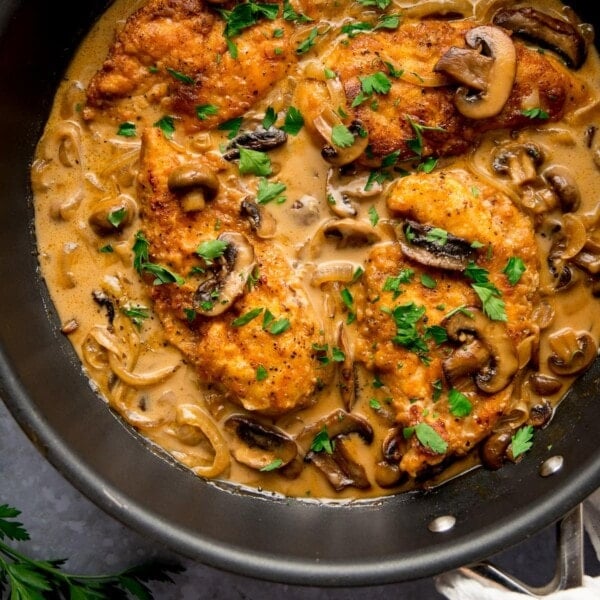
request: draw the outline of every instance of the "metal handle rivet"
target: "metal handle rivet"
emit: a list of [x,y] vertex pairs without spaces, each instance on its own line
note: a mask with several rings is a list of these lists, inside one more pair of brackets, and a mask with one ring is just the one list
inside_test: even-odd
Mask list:
[[543,462],[540,467],[539,472],[542,477],[547,477],[555,474],[560,471],[564,463],[564,458],[560,455],[554,455]]
[[456,518],[451,515],[444,515],[434,519],[428,524],[428,528],[430,532],[437,533],[442,533],[451,530],[455,526],[456,522]]

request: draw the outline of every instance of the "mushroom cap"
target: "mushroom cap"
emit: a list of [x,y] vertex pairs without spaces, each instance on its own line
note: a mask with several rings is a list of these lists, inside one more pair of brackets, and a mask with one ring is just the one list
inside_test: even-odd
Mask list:
[[230,308],[233,304],[247,289],[246,283],[256,264],[254,249],[247,238],[243,234],[235,232],[224,232],[218,236],[217,240],[228,242],[222,259],[218,264],[219,271],[199,285],[194,295],[193,304],[194,308],[198,313],[209,317],[218,316]]
[[[458,312],[445,319],[442,323],[446,330],[450,340],[469,344],[475,338],[489,351],[489,360],[472,373],[477,387],[482,391],[490,394],[497,393],[509,385],[518,369],[519,364],[517,354],[513,344],[507,334],[505,323],[488,319],[478,308],[468,307],[469,316],[463,312]],[[452,355],[443,362],[454,361]]]
[[548,364],[551,370],[558,375],[575,375],[581,373],[589,367],[597,356],[598,348],[594,337],[587,331],[577,331],[569,327],[559,331],[549,337],[549,343],[553,352],[548,359]]
[[468,88],[459,86],[455,98],[455,104],[458,111],[466,117],[472,119],[484,119],[494,117],[500,113],[508,100],[510,96],[516,75],[516,50],[510,37],[501,28],[490,26],[480,26],[468,31],[465,37],[466,42],[470,48],[481,47],[483,51],[493,59],[488,72],[487,82],[479,81],[476,89],[484,88],[477,94],[471,94]]

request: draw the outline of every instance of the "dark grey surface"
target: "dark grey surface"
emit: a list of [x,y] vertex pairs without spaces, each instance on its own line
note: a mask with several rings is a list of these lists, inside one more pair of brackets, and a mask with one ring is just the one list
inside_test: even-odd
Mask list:
[[[153,586],[156,598],[173,600],[220,599],[260,600],[285,598],[289,600],[387,600],[391,598],[407,600],[435,600],[444,598],[435,591],[434,579],[427,579],[387,585],[353,588],[320,588],[293,586],[254,579],[222,571],[197,563],[170,551],[160,544],[131,530],[103,512],[66,481],[37,451],[20,429],[4,405],[0,401],[0,504],[7,503],[22,509],[21,519],[31,534],[32,540],[24,545],[24,550],[40,558],[70,557],[66,569],[89,573],[112,572],[150,558],[174,559],[186,567],[186,572],[175,577],[176,584]],[[496,563],[535,585],[540,585],[549,580],[554,560],[554,529],[552,527],[496,557]],[[597,564],[588,550],[586,573],[594,575],[600,572]]]

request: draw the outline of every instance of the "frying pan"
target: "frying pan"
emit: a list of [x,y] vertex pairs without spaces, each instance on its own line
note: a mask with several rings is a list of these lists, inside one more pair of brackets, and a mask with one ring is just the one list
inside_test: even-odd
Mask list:
[[[0,395],[37,448],[78,488],[113,516],[180,552],[208,564],[247,575],[290,583],[317,585],[372,585],[430,576],[489,556],[522,540],[561,517],[600,485],[600,446],[598,442],[600,367],[598,362],[576,383],[548,428],[536,433],[534,447],[522,462],[494,472],[478,469],[432,490],[355,503],[324,503],[239,492],[230,486],[207,483],[174,464],[111,413],[91,389],[69,342],[59,332],[60,324],[38,269],[28,169],[57,85],[78,42],[109,3],[105,0],[70,3],[41,0],[2,0],[0,12]],[[552,477],[540,477],[540,464],[554,454],[564,456],[564,467]],[[452,530],[436,534],[427,527],[435,517],[453,515],[457,521]],[[592,3],[577,2],[573,5],[587,21],[595,21]]]

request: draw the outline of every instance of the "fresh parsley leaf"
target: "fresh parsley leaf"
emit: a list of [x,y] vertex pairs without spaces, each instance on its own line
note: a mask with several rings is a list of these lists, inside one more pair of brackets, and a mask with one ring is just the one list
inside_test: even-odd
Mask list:
[[457,418],[462,418],[471,414],[472,410],[472,404],[464,394],[455,389],[451,389],[448,394],[448,400],[450,408],[450,413]]
[[412,302],[395,307],[390,313],[396,325],[396,335],[392,338],[392,342],[408,349],[419,355],[424,355],[429,349],[417,327],[420,320],[424,317],[426,310],[424,306],[418,306],[413,302]]
[[407,141],[407,145],[416,156],[421,157],[424,149],[423,138],[423,132],[428,131],[441,132],[445,132],[444,128],[437,126],[428,126],[420,124],[408,115],[406,115],[406,119],[413,130],[415,134],[415,138],[410,139]]
[[500,292],[497,288],[488,278],[488,271],[478,266],[471,260],[465,270],[465,275],[474,281],[471,286],[481,301],[484,313],[492,320],[503,321],[507,320],[504,301],[501,298]]
[[358,4],[359,4],[365,7],[376,7],[381,10],[387,9],[391,3],[391,0],[357,0]]
[[315,45],[316,39],[318,35],[318,31],[317,27],[313,27],[308,36],[298,45],[296,49],[296,53],[300,55],[309,52],[314,45]]
[[233,139],[237,135],[239,131],[243,121],[243,117],[237,117],[221,123],[217,127],[217,129],[229,132],[228,137],[229,139]]
[[121,208],[116,210],[115,210],[108,213],[107,218],[108,222],[116,228],[118,228],[126,217],[127,216],[127,212],[126,208]]
[[216,115],[219,111],[218,107],[212,104],[206,104],[202,105],[195,106],[195,111],[196,115],[199,120],[206,120],[210,116]]
[[173,77],[179,81],[185,84],[189,85],[194,83],[194,79],[191,77],[183,73],[171,68],[166,68],[166,71]]
[[314,20],[303,14],[296,12],[289,1],[290,0],[285,0],[283,7],[283,18],[288,21],[298,23],[306,23],[311,22]]
[[426,340],[433,339],[435,343],[439,345],[446,342],[448,339],[448,335],[447,331],[444,327],[437,325],[426,327],[424,337]]
[[354,144],[355,139],[351,132],[345,125],[341,124],[335,124],[332,129],[332,136],[331,140],[334,145],[340,148],[348,148]]
[[346,358],[345,354],[340,348],[336,347],[332,347],[332,360],[339,363],[344,362]]
[[374,30],[386,29],[389,30],[394,30],[398,28],[400,24],[400,16],[397,14],[388,14],[386,15],[381,15],[378,19],[377,23],[374,27]]
[[284,123],[280,129],[287,133],[291,135],[297,135],[303,127],[304,123],[304,119],[302,114],[296,107],[290,106],[287,111],[285,116]]
[[131,320],[138,328],[142,326],[144,320],[150,317],[150,311],[148,308],[141,305],[127,305],[121,308],[121,312]]
[[21,514],[19,510],[6,504],[0,506],[0,540],[7,538],[14,541],[25,541],[30,539],[29,535],[22,523],[13,520]]
[[400,78],[404,74],[404,70],[402,69],[397,69],[391,62],[385,61],[384,60],[384,65],[386,66],[389,75],[394,78]]
[[263,307],[258,307],[260,308],[255,308],[236,318],[232,321],[231,325],[234,327],[240,327],[246,325],[257,317],[263,312]]
[[262,127],[266,130],[273,126],[277,119],[277,115],[273,107],[269,106],[266,110],[262,122]]
[[533,436],[534,430],[531,425],[527,425],[516,431],[511,440],[511,451],[514,459],[530,450],[533,445]]
[[435,279],[429,275],[425,273],[423,273],[422,275],[421,273],[420,281],[423,286],[429,289],[434,289],[437,287],[437,283]]
[[287,189],[285,184],[278,182],[270,182],[264,177],[259,180],[256,199],[259,204],[266,204],[273,201],[281,202],[286,200],[281,194]]
[[368,211],[370,223],[371,223],[374,228],[378,223],[380,219],[379,215],[375,206],[371,206]]
[[520,280],[523,274],[526,270],[525,264],[521,258],[517,257],[510,257],[505,267],[502,272],[505,274],[511,286],[515,286]]
[[138,272],[142,272],[142,265],[149,261],[149,243],[142,232],[138,231],[134,237],[133,251],[134,255],[134,262],[133,260],[134,267]]
[[341,29],[341,33],[347,34],[349,38],[352,38],[359,34],[365,31],[371,31],[375,28],[371,23],[363,22],[353,22],[342,25]]
[[531,119],[536,119],[547,120],[550,116],[548,112],[539,107],[534,107],[536,108],[525,109],[521,111],[521,114]]
[[384,282],[383,291],[389,291],[393,292],[393,298],[396,299],[401,293],[400,285],[410,283],[414,276],[414,270],[409,268],[405,268],[400,270],[397,276],[393,277],[388,276]]
[[124,122],[119,125],[117,132],[117,135],[125,137],[135,137],[137,134],[136,125],[132,122]]
[[419,442],[428,449],[437,454],[444,454],[448,448],[447,442],[429,425],[427,423],[421,422],[415,426],[413,430]]
[[112,245],[111,244],[107,244],[99,248],[99,252],[102,253],[113,253],[114,251],[114,249]]
[[315,436],[311,444],[310,449],[314,452],[325,452],[328,454],[333,454],[333,446],[332,441],[329,437],[327,427],[323,426],[319,433]]
[[148,272],[155,276],[153,283],[153,285],[160,285],[174,283],[180,286],[185,283],[185,279],[179,275],[168,269],[168,268],[158,264],[148,262],[142,264],[142,271]]
[[285,318],[281,318],[274,321],[265,329],[273,335],[279,335],[283,333],[289,329],[291,325],[289,319]]
[[164,136],[168,139],[172,139],[173,135],[175,131],[175,125],[174,118],[169,115],[165,115],[160,119],[153,124],[154,127],[158,127],[162,131]]
[[417,165],[417,171],[424,172],[422,173],[428,174],[432,172],[437,166],[439,161],[438,158],[431,156],[425,159]]
[[351,104],[351,107],[354,108],[358,106],[368,99],[374,93],[385,95],[389,93],[392,84],[386,74],[381,71],[379,71],[370,75],[359,77],[361,84],[361,91],[355,98]]
[[336,72],[326,67],[324,69],[324,74],[327,80],[328,79],[335,79],[337,76]]
[[241,147],[239,150],[240,154],[239,167],[240,174],[251,174],[266,177],[272,173],[270,157],[266,153]]
[[426,233],[426,240],[435,244],[439,246],[445,246],[448,240],[448,232],[443,229],[434,227]]
[[279,12],[279,5],[274,3],[259,3],[251,1],[236,4],[232,11],[222,10],[218,11],[226,22],[226,25],[223,34],[228,40],[238,35],[245,29],[259,23],[262,19],[275,20]]
[[280,468],[283,464],[283,460],[279,458],[275,458],[272,462],[265,466],[260,469],[260,471],[264,472],[268,472],[276,470]]
[[259,365],[256,370],[256,380],[260,382],[266,380],[268,377],[268,372],[266,368],[262,365]]
[[211,265],[215,259],[222,257],[229,243],[216,239],[214,240],[206,240],[201,243],[196,250],[196,253],[209,265]]
[[440,399],[443,389],[443,384],[441,379],[438,379],[433,382],[432,383],[433,394],[432,395],[432,399],[434,403],[438,401]]
[[352,310],[354,301],[353,297],[349,289],[347,288],[343,288],[340,293],[341,298],[345,306],[350,310]]
[[373,410],[377,411],[381,410],[382,406],[380,402],[376,399],[375,398],[371,398],[369,401],[369,405]]
[[360,266],[358,266],[355,270],[355,271],[352,278],[351,283],[355,283],[361,278],[364,273],[364,269]]

